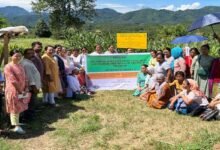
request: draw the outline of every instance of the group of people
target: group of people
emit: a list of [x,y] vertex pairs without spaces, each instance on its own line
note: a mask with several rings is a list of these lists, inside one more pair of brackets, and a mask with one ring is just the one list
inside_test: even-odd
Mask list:
[[[181,114],[186,114],[197,115],[201,117],[205,120],[208,118],[204,118],[204,113],[212,114],[213,118],[219,116],[217,108],[220,108],[220,92],[219,88],[220,84],[220,58],[214,58],[209,55],[210,50],[210,46],[207,44],[201,46],[200,51],[196,48],[191,48],[187,47],[183,48],[177,47],[171,49],[167,47],[162,50],[152,50],[151,53],[152,57],[148,65],[144,64],[141,66],[141,70],[137,76],[137,88],[133,95],[140,97],[141,100],[144,100],[149,107],[157,109],[167,108],[171,110],[175,111]],[[219,54],[220,56],[220,49]]]
[[[33,42],[30,49],[29,47],[22,52],[17,49],[10,51],[10,61],[4,68],[5,89],[6,111],[10,116],[11,125],[15,127],[13,131],[17,133],[23,134],[26,132],[22,129],[20,121],[21,115],[23,119],[27,120],[31,120],[34,118],[36,110],[36,102],[38,93],[42,90],[43,94],[43,104],[49,107],[56,107],[57,105],[55,99],[64,98],[77,99],[77,95],[85,94],[89,95],[94,94],[94,89],[92,88],[92,84],[87,77],[85,70],[85,58],[87,54],[87,50],[84,46],[81,50],[76,48],[69,50],[59,44],[54,46],[50,45],[45,46],[44,51],[42,51],[43,46],[41,42]],[[97,50],[99,46],[97,44],[96,48]]]
[[[26,133],[21,126],[20,119],[21,113],[24,119],[32,119],[36,111],[36,102],[38,93],[42,90],[43,94],[43,104],[50,107],[56,107],[56,103],[55,98],[66,98],[75,99],[78,95],[83,94],[91,95],[95,93],[91,82],[85,71],[87,50],[86,47],[80,48],[68,49],[63,46],[59,45],[54,46],[50,45],[45,46],[44,50],[41,42],[33,42],[30,49],[29,47],[22,52],[16,49],[9,52],[11,60],[4,68],[5,94],[6,108],[6,112],[10,114],[10,119],[11,125],[15,127],[13,131],[20,134]],[[207,106],[212,109],[220,108],[220,97],[219,93],[220,73],[220,69],[218,69],[220,62],[219,58],[215,59],[209,55],[210,47],[206,44],[201,47],[200,51],[196,48],[184,48],[176,47],[172,49],[166,48],[163,50],[151,51],[152,58],[147,66],[145,63],[141,68],[141,72],[137,75],[137,88],[133,96],[138,96],[147,103],[149,107],[160,109],[169,107],[168,108],[183,114],[188,114],[200,106]],[[110,45],[107,51],[103,53],[102,45],[96,44],[94,52],[89,55],[113,54],[117,54],[117,51],[113,45]],[[133,49],[128,49],[126,53],[133,53]],[[207,99],[215,97],[211,103]]]
[[[86,61],[87,49],[88,48],[84,47],[80,49],[76,48],[72,49],[67,49],[66,47],[59,45],[46,45],[43,51],[43,46],[41,42],[33,42],[31,46],[22,52],[17,49],[10,51],[10,61],[4,68],[4,78],[0,79],[0,82],[6,82],[4,91],[6,106],[6,112],[10,114],[10,119],[11,125],[15,127],[13,131],[17,133],[24,134],[25,132],[22,128],[20,123],[21,117],[25,120],[31,120],[34,118],[36,110],[36,104],[37,97],[40,91],[44,92],[43,93],[43,104],[50,107],[56,107],[57,105],[55,99],[63,98],[76,99],[80,98],[80,95],[83,94],[91,95],[95,93],[92,83],[87,75],[85,71]],[[104,52],[101,45],[97,44],[94,51],[89,55],[96,55],[105,54],[109,55],[118,53],[113,45],[109,45],[108,51]],[[128,49],[127,53],[131,53],[133,49]]]

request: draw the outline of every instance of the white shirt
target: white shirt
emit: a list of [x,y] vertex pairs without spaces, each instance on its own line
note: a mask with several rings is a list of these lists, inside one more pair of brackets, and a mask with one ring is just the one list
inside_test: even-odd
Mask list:
[[103,54],[112,55],[117,54],[117,52],[111,53],[113,52],[107,51]]
[[71,57],[73,58],[74,63],[80,64],[81,59],[80,61],[80,55],[76,57],[72,55]]
[[96,51],[93,52],[89,55],[101,55],[101,54],[96,52]]
[[174,61],[174,57],[170,56],[172,57],[170,57],[166,59],[165,59],[168,64],[171,65],[172,61]]
[[66,97],[70,98],[71,97],[73,96],[73,92],[81,91],[80,90],[80,84],[76,76],[70,75],[68,75],[67,78],[68,85]]
[[186,90],[184,90],[179,94],[182,94],[188,98],[189,99],[199,104],[200,105],[208,105],[209,104],[208,100],[204,97],[198,96],[192,91],[191,90],[188,94]]
[[80,60],[82,67],[85,67],[86,65],[86,58],[87,54],[80,54],[79,57],[80,55]]
[[168,68],[169,69],[170,69],[170,65],[165,61],[161,64],[157,63],[155,67],[155,74],[164,74],[166,76]]
[[33,62],[29,60],[24,58],[21,62],[21,64],[23,67],[25,71],[26,76],[27,76],[30,87],[31,85],[35,85],[37,89],[40,89],[41,87],[41,77],[39,72],[36,67],[33,63]]

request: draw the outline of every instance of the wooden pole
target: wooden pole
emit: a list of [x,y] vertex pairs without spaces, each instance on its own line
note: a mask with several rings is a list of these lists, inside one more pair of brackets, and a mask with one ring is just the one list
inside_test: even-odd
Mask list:
[[4,55],[3,53],[4,59],[4,64],[5,66],[8,62],[9,55],[9,51],[8,47],[10,39],[10,35],[8,32],[4,34],[4,44],[3,49]]

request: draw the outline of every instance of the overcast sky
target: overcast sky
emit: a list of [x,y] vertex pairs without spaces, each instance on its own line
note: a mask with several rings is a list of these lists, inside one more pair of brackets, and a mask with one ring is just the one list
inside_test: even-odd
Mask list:
[[[96,3],[96,8],[110,8],[123,13],[140,9],[145,8],[164,9],[175,11],[179,10],[196,9],[206,6],[220,6],[220,0],[128,0],[97,0]],[[33,0],[0,0],[0,7],[9,6],[19,6],[24,8],[28,10],[29,11],[31,11],[31,1]]]

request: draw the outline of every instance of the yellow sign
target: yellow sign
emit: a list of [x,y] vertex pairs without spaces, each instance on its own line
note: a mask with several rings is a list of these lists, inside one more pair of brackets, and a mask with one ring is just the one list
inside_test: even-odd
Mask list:
[[125,48],[142,49],[147,49],[147,33],[117,33],[117,48]]

